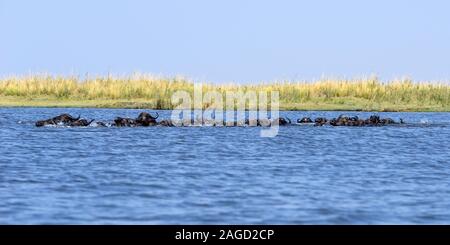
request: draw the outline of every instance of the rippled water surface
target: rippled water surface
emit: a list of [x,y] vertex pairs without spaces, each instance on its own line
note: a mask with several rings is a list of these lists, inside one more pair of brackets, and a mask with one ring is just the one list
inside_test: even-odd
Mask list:
[[[34,128],[33,121],[52,117],[62,113],[80,114],[84,117],[111,120],[116,116],[136,117],[139,110],[67,109],[0,109],[0,223],[7,224],[210,224],[377,224],[450,223],[450,113],[380,113],[382,117],[402,118],[410,124],[390,127],[353,128],[311,127],[300,126],[282,127],[277,138],[259,138],[260,128],[160,128]],[[297,118],[305,116],[337,117],[340,112],[283,112],[284,117]],[[367,117],[368,113],[346,113]],[[170,112],[160,112],[166,119]]]

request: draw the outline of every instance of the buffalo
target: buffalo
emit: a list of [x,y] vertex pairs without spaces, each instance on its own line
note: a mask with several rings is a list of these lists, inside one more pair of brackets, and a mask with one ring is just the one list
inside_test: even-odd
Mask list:
[[276,119],[273,121],[272,122],[273,125],[274,123],[280,126],[286,126],[292,124],[292,121],[288,118],[279,118],[277,119]]
[[150,114],[146,112],[142,112],[136,119],[135,121],[138,127],[139,126],[147,127],[151,126],[155,126],[158,124],[156,120],[159,118],[159,114],[157,113],[156,112],[156,117],[154,117]]
[[312,119],[308,117],[304,117],[304,118],[299,119],[298,118],[297,123],[302,124],[314,123],[313,122],[313,120]]
[[113,126],[120,127],[136,127],[137,125],[137,123],[135,119],[127,118],[117,117],[114,121]]
[[85,119],[79,119],[79,120],[72,122],[68,124],[67,125],[67,126],[74,127],[87,127],[91,125],[95,120],[93,120],[89,121]]
[[38,121],[35,123],[36,127],[41,127],[53,125],[61,125],[66,126],[79,120],[80,120],[80,116],[77,118],[72,117],[70,114],[63,114],[56,117],[50,119]]
[[[172,120],[164,120],[157,122],[159,115],[158,113],[154,116],[146,112],[141,112],[136,119],[118,117],[114,119],[113,123],[95,122],[92,120],[81,119],[81,116],[74,117],[69,114],[63,114],[50,119],[38,121],[34,124],[38,127],[41,127],[51,125],[56,125],[74,127],[87,127],[91,125],[102,127],[114,126],[117,127],[148,127],[153,126],[172,127],[176,126]],[[364,120],[356,116],[352,116],[340,115],[339,117],[329,120],[322,117],[317,118],[313,121],[310,117],[305,117],[297,120],[297,124],[314,124],[314,126],[320,126],[329,125],[337,127],[345,126],[350,127],[377,126],[384,126],[396,124],[404,124],[403,118],[398,122],[390,118],[382,118],[377,115],[371,115],[368,119]],[[241,122],[231,121],[228,122],[224,125],[230,127],[239,126],[255,126],[268,127],[274,125],[285,126],[293,124],[290,119],[281,117],[272,120],[268,119],[247,119]],[[194,125],[219,126],[224,126],[213,120],[199,120],[188,119],[183,121],[183,126]]]
[[[368,126],[382,126],[395,124],[399,124],[392,119],[390,118],[381,118],[381,117],[377,115],[373,115],[368,118],[368,119],[364,120],[360,119],[357,117],[350,117],[342,115],[337,118],[331,119],[330,121],[330,125],[335,126],[353,126],[357,127]],[[403,124],[403,120],[400,120],[400,123]]]
[[315,121],[315,126],[323,126],[327,124],[328,120],[325,118],[316,118]]
[[173,127],[175,126],[173,122],[171,121],[173,120],[162,120],[159,124],[160,126],[165,127]]
[[87,127],[91,125],[94,121],[94,120],[89,121],[85,119],[80,119],[81,117],[79,116],[76,118],[68,114],[63,114],[56,117],[50,119],[38,121],[35,123],[36,127],[41,127],[53,125],[56,126],[79,127]]
[[154,117],[150,114],[146,112],[143,112],[139,114],[139,115],[136,119],[128,118],[117,117],[114,121],[113,126],[120,127],[142,127],[157,126],[158,124],[156,120],[156,119],[160,118],[158,112],[156,117]]

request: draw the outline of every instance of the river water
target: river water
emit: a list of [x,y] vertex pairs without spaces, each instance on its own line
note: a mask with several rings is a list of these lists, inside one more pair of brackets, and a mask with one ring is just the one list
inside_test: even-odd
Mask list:
[[[178,128],[70,128],[34,127],[33,121],[49,118],[64,113],[111,121],[117,116],[136,117],[140,110],[86,109],[4,108],[0,110],[0,224],[285,224],[441,224],[450,222],[450,113],[379,113],[383,117],[402,118],[408,123],[403,126],[346,128],[296,126],[282,127],[277,138],[260,138],[260,128],[222,128],[200,127]],[[294,120],[305,116],[334,118],[344,112],[281,112]],[[370,113],[350,112],[344,114],[368,117]],[[161,118],[169,118],[170,112],[160,110]]]

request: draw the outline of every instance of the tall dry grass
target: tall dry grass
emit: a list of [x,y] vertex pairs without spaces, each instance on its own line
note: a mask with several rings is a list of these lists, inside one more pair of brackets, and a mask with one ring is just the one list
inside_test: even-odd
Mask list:
[[[228,84],[203,84],[204,92],[211,91],[218,91],[224,94],[227,91],[279,91],[281,103],[291,104],[314,103],[346,103],[346,101],[358,101],[366,104],[388,103],[392,105],[424,105],[450,107],[450,85],[446,83],[418,83],[408,80],[399,80],[388,82],[382,82],[375,78],[365,78],[352,80],[338,79],[325,79],[313,82],[277,82],[246,85]],[[137,75],[126,77],[101,77],[89,78],[46,76],[13,77],[0,79],[0,96],[12,96],[32,98],[41,97],[53,97],[58,99],[89,100],[107,99],[112,100],[130,100],[141,99],[155,102],[158,108],[171,109],[171,97],[174,92],[182,90],[193,93],[193,83],[183,78],[161,78],[145,75]]]

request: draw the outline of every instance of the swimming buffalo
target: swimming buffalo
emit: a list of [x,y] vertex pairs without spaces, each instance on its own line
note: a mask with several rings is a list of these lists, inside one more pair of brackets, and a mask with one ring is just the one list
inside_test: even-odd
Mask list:
[[157,115],[158,116],[154,117],[150,114],[146,112],[143,112],[139,114],[139,115],[136,119],[128,118],[117,117],[114,121],[113,126],[120,127],[142,127],[157,126],[158,124],[156,120],[158,117],[159,119],[159,115],[160,114],[156,113]]
[[128,118],[116,117],[118,118],[114,119],[114,124],[113,122],[112,126],[121,127],[136,127],[137,125],[136,120],[134,119]]
[[274,119],[276,120],[272,121],[272,126],[274,123],[279,125],[280,126],[284,126],[289,125],[293,122],[288,118],[277,118],[279,119]]
[[[100,127],[107,127],[111,126],[122,127],[144,127],[155,126],[172,127],[177,126],[170,120],[163,120],[158,123],[157,120],[160,116],[157,112],[155,117],[146,112],[141,112],[136,119],[117,117],[113,123],[95,122],[94,124],[94,120],[89,121],[85,119],[80,119],[80,115],[76,118],[68,114],[63,114],[50,119],[38,121],[34,124],[38,127],[41,127],[49,125],[56,125],[74,127],[86,127],[92,125]],[[313,121],[311,118],[307,117],[297,120],[297,124],[309,124],[314,123],[315,126],[320,126],[329,125],[337,127],[342,126],[351,127],[374,126],[384,126],[396,124],[404,124],[404,121],[401,119],[397,122],[390,118],[382,118],[377,115],[371,115],[368,119],[364,120],[356,116],[351,116],[341,115],[338,117],[330,120],[321,117],[317,118]],[[274,125],[285,126],[293,124],[290,119],[281,117],[273,120],[267,119],[256,119],[241,121],[239,122],[233,121],[228,122],[224,125],[230,127],[241,126],[254,126],[269,127]],[[188,119],[183,121],[184,126],[194,125],[217,126],[225,126],[216,122],[214,120]]]
[[364,122],[368,125],[376,126],[375,125],[381,124],[381,118],[379,116],[375,115],[371,116],[369,116],[371,117]]
[[85,119],[79,119],[79,120],[72,122],[68,124],[67,125],[67,126],[74,127],[87,127],[91,125],[95,120],[93,120],[89,121]]
[[96,127],[107,127],[111,126],[111,124],[99,121],[97,121],[94,123]]
[[328,120],[325,118],[316,118],[315,121],[315,126],[325,126],[323,125],[327,124]]
[[305,118],[299,119],[298,118],[297,123],[302,124],[313,123],[313,120],[312,119],[308,117],[303,117]]
[[159,124],[160,126],[165,127],[173,127],[175,126],[173,122],[171,121],[173,120],[162,120]]
[[255,127],[269,127],[272,125],[286,126],[292,124],[292,121],[288,118],[278,118],[273,120],[267,119],[251,119],[253,120],[246,119],[244,124],[248,126]]
[[[381,117],[377,115],[373,115],[368,118],[368,119],[364,120],[360,119],[356,116],[352,117],[342,115],[337,118],[330,120],[330,125],[335,126],[353,126],[357,127],[368,126],[382,126],[395,124],[399,124],[392,119],[390,118],[381,118]],[[399,120],[401,124],[404,123],[403,120]]]
[[386,119],[381,119],[381,124],[386,125],[393,124],[397,124],[393,119],[389,118],[384,118]]
[[260,119],[256,121],[258,122],[258,126],[265,127],[270,127],[271,125],[271,120],[269,119]]
[[80,116],[77,118],[72,117],[70,114],[63,114],[56,117],[50,119],[38,121],[35,123],[36,127],[40,127],[52,125],[63,125],[65,126],[72,123],[77,121],[80,120]]
[[340,117],[330,120],[330,125],[335,126],[364,126],[367,124],[369,124],[365,121],[360,119],[357,116],[353,117],[342,115],[338,116]]
[[276,124],[280,126],[284,126],[288,125],[292,123],[290,119],[288,118],[279,118],[272,120],[265,118],[262,119],[251,119],[253,120],[246,119],[244,124],[248,126],[255,127],[269,127]]
[[156,117],[154,117],[150,114],[146,112],[142,112],[136,119],[135,121],[137,124],[137,126],[149,127],[150,126],[155,126],[158,124],[156,120],[159,118],[159,114],[157,113],[156,112]]

